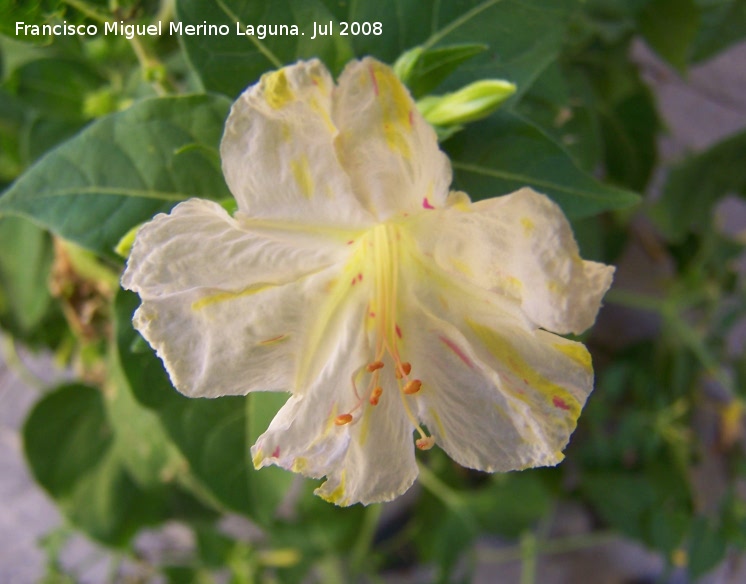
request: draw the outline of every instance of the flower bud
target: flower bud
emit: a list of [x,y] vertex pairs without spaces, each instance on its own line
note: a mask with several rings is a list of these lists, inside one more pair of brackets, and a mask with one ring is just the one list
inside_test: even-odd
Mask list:
[[413,69],[423,52],[422,47],[416,47],[403,53],[393,65],[393,70],[395,74],[405,85],[409,79]]
[[488,116],[507,100],[516,90],[516,85],[505,80],[480,80],[464,87],[456,92],[440,96],[429,96],[418,101],[417,106],[420,112],[429,123],[438,126],[446,126],[462,124],[478,120]]

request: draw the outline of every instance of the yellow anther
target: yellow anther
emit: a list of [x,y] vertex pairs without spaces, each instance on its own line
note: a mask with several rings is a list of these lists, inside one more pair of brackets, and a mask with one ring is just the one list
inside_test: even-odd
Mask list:
[[422,384],[420,380],[415,379],[407,382],[402,390],[404,394],[410,395],[415,394],[420,391]]
[[397,379],[401,379],[405,376],[410,374],[411,370],[411,364],[408,362],[403,362],[399,364],[395,373]]
[[415,443],[418,449],[423,450],[428,450],[430,449],[435,445],[435,438],[431,436],[427,436],[417,439]]
[[334,421],[335,425],[341,426],[345,425],[351,422],[353,418],[354,417],[350,414],[341,414],[336,417]]
[[375,361],[369,364],[368,364],[366,368],[368,372],[372,372],[382,368],[384,367],[384,363],[381,361]]
[[371,395],[369,399],[369,403],[374,406],[378,405],[380,396],[381,396],[383,391],[381,387],[376,387],[371,394]]

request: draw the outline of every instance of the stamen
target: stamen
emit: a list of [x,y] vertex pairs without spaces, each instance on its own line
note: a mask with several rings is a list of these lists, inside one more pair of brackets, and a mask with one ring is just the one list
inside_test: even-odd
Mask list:
[[416,440],[415,443],[418,449],[425,451],[430,449],[434,446],[435,442],[434,437],[430,436],[426,436]]
[[353,418],[354,417],[350,414],[341,414],[336,417],[334,421],[335,425],[341,426],[345,425],[351,422]]
[[384,367],[384,363],[383,362],[379,360],[380,361],[375,361],[369,364],[368,364],[366,368],[368,372],[372,372],[382,368]]
[[404,394],[411,395],[418,393],[421,389],[422,383],[419,379],[415,379],[407,382],[404,386],[402,390]]
[[381,394],[382,396],[383,389],[379,386],[374,389],[369,399],[369,403],[374,406],[378,405]]
[[397,379],[401,379],[405,376],[409,375],[411,371],[411,364],[408,362],[401,362],[397,368],[395,374]]

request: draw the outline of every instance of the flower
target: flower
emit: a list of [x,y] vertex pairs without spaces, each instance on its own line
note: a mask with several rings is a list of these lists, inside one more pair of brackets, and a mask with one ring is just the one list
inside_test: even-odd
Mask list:
[[558,464],[594,381],[590,357],[583,345],[554,334],[579,333],[592,325],[614,268],[581,259],[568,222],[556,204],[529,188],[472,204],[465,193],[449,192],[451,171],[448,159],[439,149],[433,129],[424,121],[407,91],[387,66],[369,58],[348,64],[336,85],[319,61],[302,62],[265,75],[237,99],[228,118],[221,146],[224,174],[239,208],[233,218],[217,203],[193,198],[156,217],[139,230],[121,283],[143,300],[132,321],[163,361],[176,388],[187,396],[210,397],[276,389],[293,393],[251,450],[256,468],[274,464],[311,477],[328,479],[315,492],[340,506],[389,500],[405,492],[416,479],[415,445],[423,450],[437,444],[461,465],[490,472]]

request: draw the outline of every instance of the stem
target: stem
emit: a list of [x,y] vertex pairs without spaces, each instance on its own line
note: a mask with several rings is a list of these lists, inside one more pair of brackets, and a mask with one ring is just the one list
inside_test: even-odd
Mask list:
[[538,556],[538,540],[535,534],[530,531],[526,531],[521,537],[519,545],[519,549],[521,557],[522,567],[520,584],[535,584],[536,580],[536,572]]
[[417,461],[419,472],[418,479],[422,486],[443,503],[450,509],[462,516],[464,513],[462,500],[458,493],[442,481],[425,465]]
[[664,300],[616,288],[613,288],[606,293],[605,300],[610,303],[632,308],[663,314],[665,308],[665,304]]
[[[607,544],[618,539],[618,534],[611,532],[597,532],[575,536],[570,536],[542,542],[536,542],[535,550],[537,555],[549,555],[566,553]],[[479,551],[480,560],[492,564],[501,564],[524,559],[525,545],[522,537],[521,544],[503,549]]]
[[359,534],[351,552],[350,566],[353,574],[359,573],[363,563],[369,554],[382,511],[382,504],[376,504],[366,507],[362,525]]
[[112,20],[105,15],[82,0],[62,0],[63,3],[77,10],[89,18],[101,23],[112,22]]
[[2,340],[4,359],[7,366],[19,379],[25,385],[37,391],[42,391],[47,384],[43,379],[32,372],[26,365],[18,352],[16,340],[12,337],[3,335]]
[[[153,55],[148,52],[144,45],[135,34],[128,42],[132,48],[134,53],[143,72],[143,77],[149,81],[159,96],[163,96],[171,93],[171,89],[162,79],[148,79],[152,71],[156,71],[163,68],[162,63]],[[102,24],[117,22],[113,18],[100,12],[92,7],[82,0],[62,0],[63,3],[77,10],[86,16]]]
[[731,379],[724,373],[717,359],[708,349],[698,333],[681,315],[680,307],[674,304],[669,300],[660,299],[619,289],[612,289],[606,294],[606,299],[611,303],[632,308],[654,312],[660,315],[678,339],[693,353],[707,373],[714,377],[724,388],[733,393],[734,389]]

